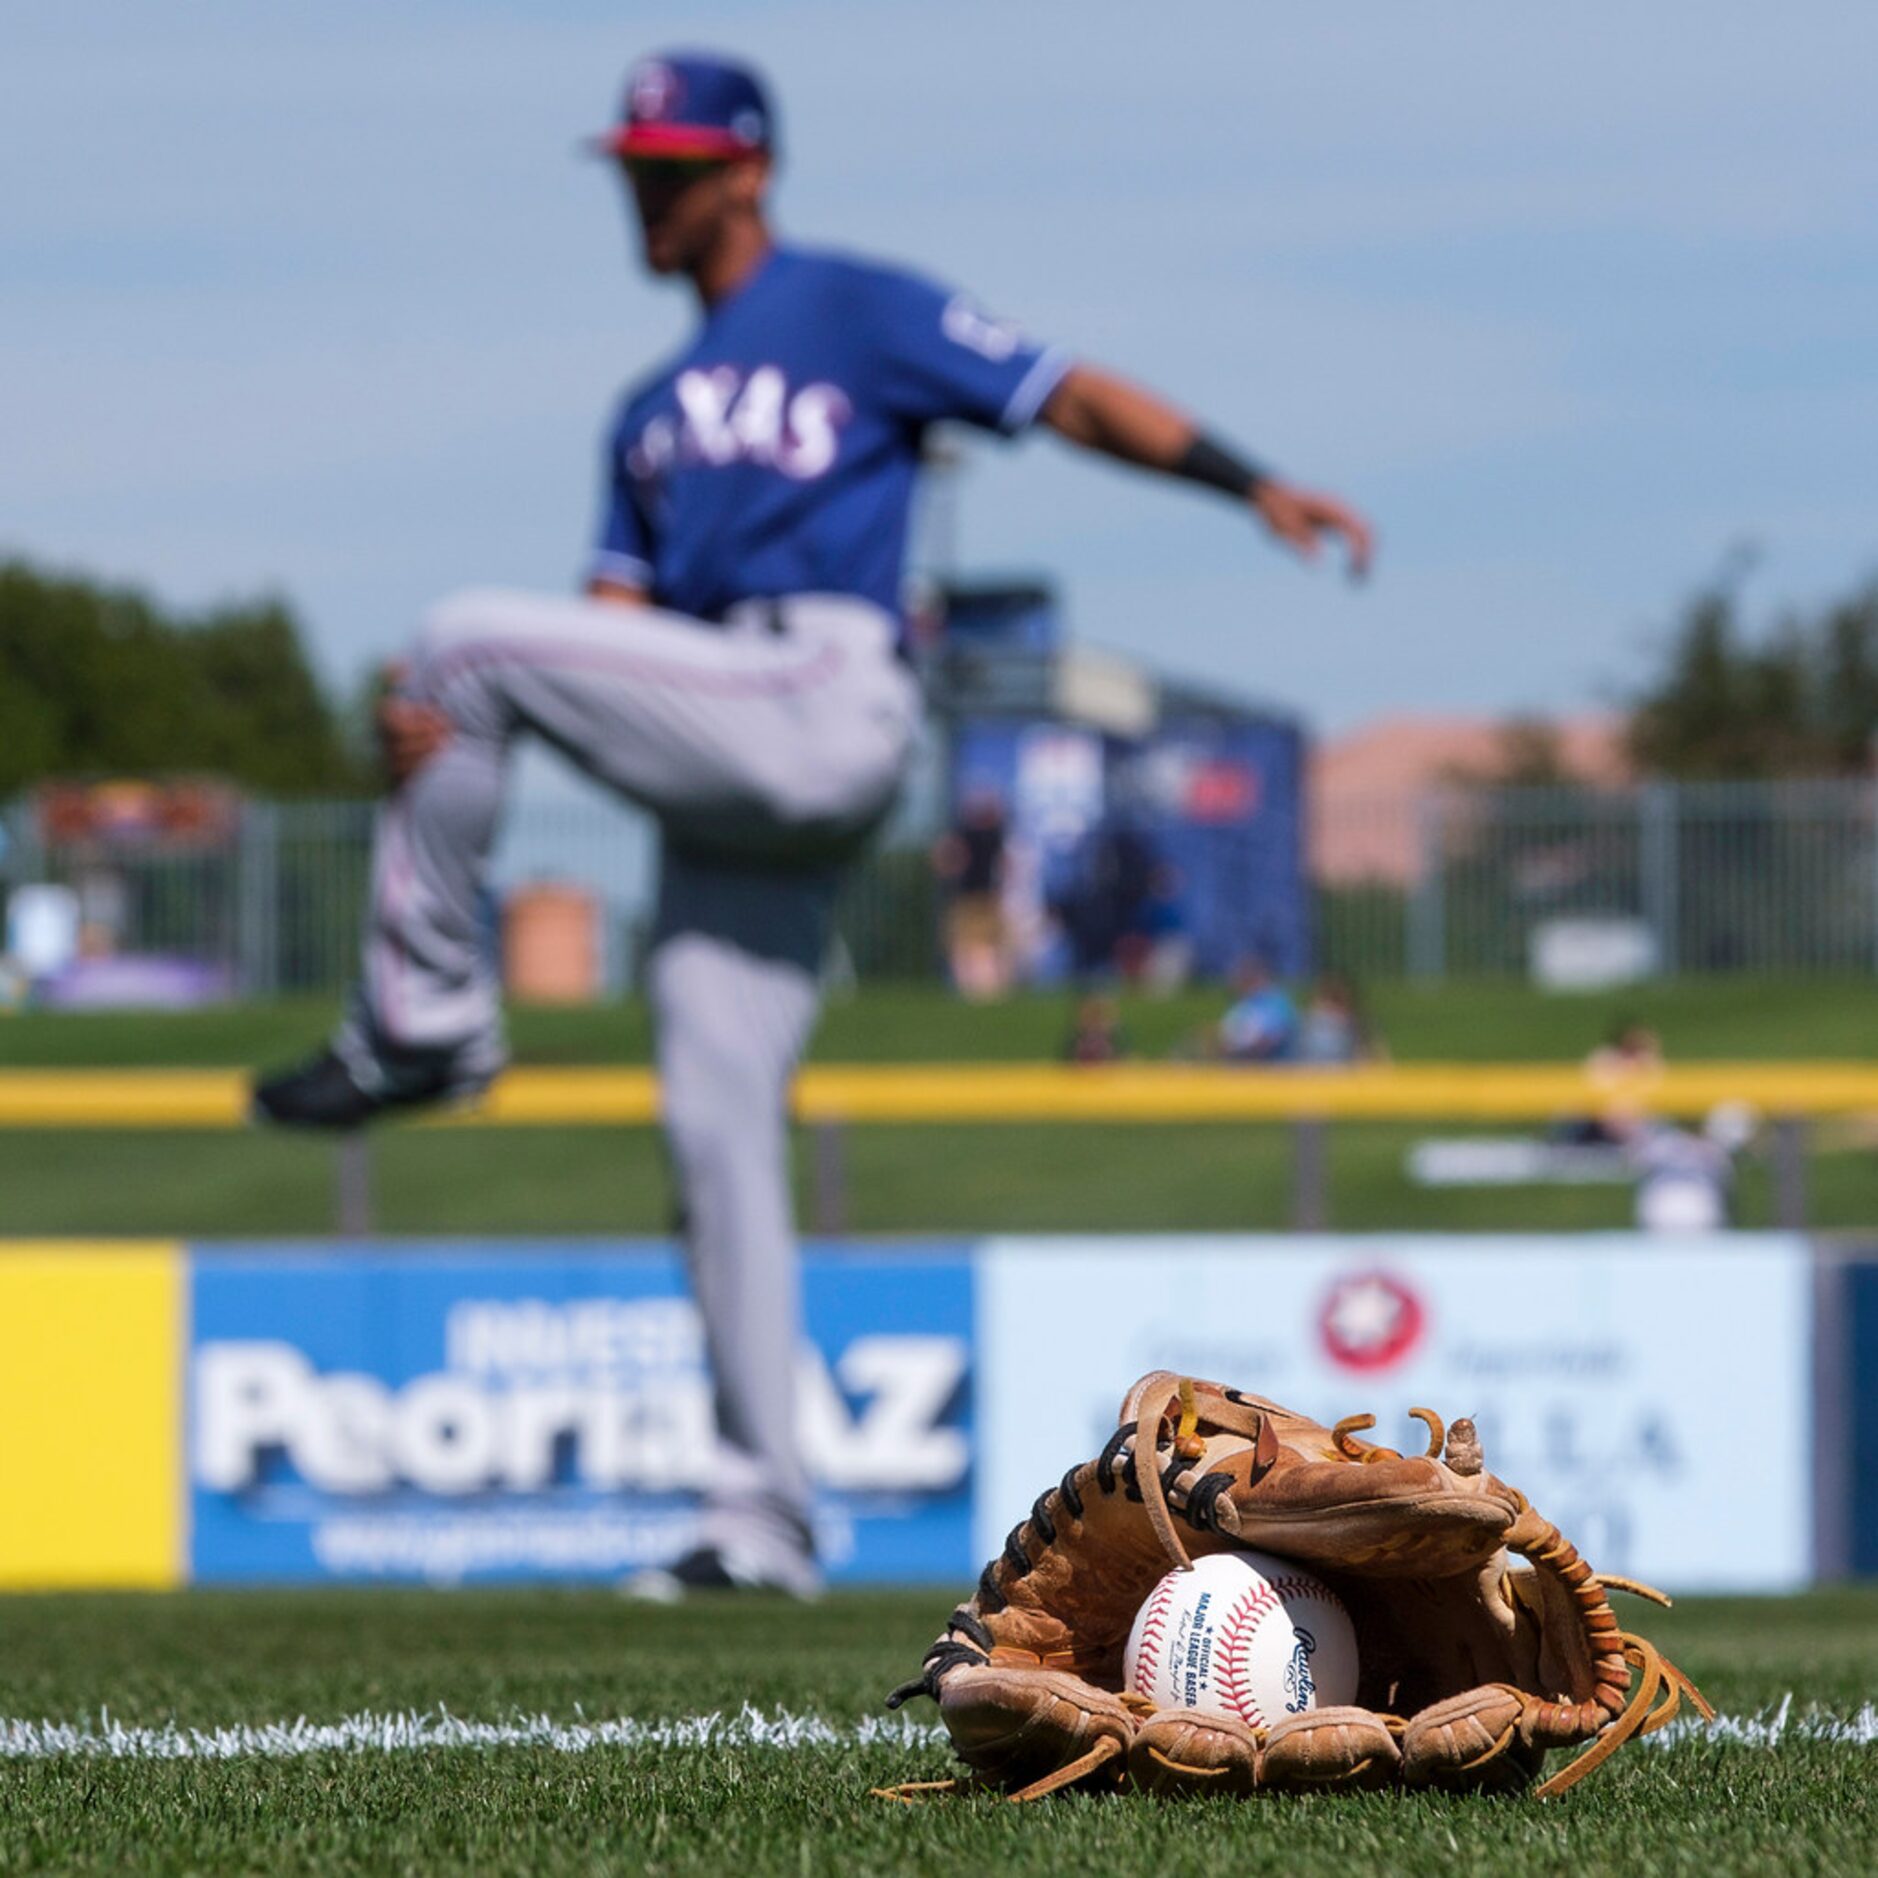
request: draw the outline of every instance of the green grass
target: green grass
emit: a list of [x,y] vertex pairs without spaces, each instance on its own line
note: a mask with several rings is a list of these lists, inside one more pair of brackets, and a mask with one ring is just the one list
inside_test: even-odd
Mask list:
[[[998,1231],[1242,1231],[1287,1229],[1292,1211],[1292,1139],[1282,1128],[1041,1126],[857,1127],[844,1134],[846,1231],[883,1234],[974,1234]],[[335,1160],[329,1142],[260,1134],[0,1131],[0,1236],[328,1234],[334,1227]],[[387,1234],[665,1233],[671,1220],[671,1192],[661,1146],[651,1129],[443,1131],[392,1127],[372,1137],[373,1222]],[[1409,1182],[1402,1165],[1411,1141],[1436,1129],[1354,1124],[1331,1132],[1331,1225],[1342,1230],[1583,1231],[1626,1227],[1632,1202],[1624,1186],[1426,1189]],[[1812,1167],[1811,1223],[1850,1230],[1878,1222],[1878,1159],[1864,1149],[1815,1156]],[[1739,1215],[1744,1227],[1773,1224],[1772,1175],[1759,1159],[1743,1169]],[[803,1141],[795,1157],[800,1219],[813,1223],[813,1148]]]
[[[845,1134],[846,1228],[864,1232],[971,1233],[994,1230],[1243,1230],[1284,1228],[1292,1215],[1291,1134],[1277,1127],[1044,1127],[856,1127]],[[0,1234],[162,1233],[194,1236],[328,1232],[334,1217],[334,1166],[329,1144],[260,1134],[0,1131]],[[1878,1055],[1878,988],[1866,981],[1706,979],[1641,988],[1623,998],[1546,996],[1516,983],[1374,987],[1378,1020],[1399,1060],[1574,1060],[1616,1015],[1634,1012],[1661,1028],[1672,1058]],[[664,1161],[651,1131],[584,1129],[461,1133],[393,1127],[373,1137],[374,1221],[386,1232],[664,1232],[671,1213]],[[1582,1230],[1626,1225],[1631,1201],[1624,1188],[1417,1189],[1402,1172],[1407,1146],[1435,1126],[1350,1125],[1332,1131],[1331,1221],[1341,1229]],[[175,1016],[34,1014],[0,1020],[0,1064],[278,1064],[306,1049],[333,1017],[327,1003],[289,1002]],[[1032,1060],[1054,1054],[1068,1008],[1060,997],[1025,997],[992,1007],[965,1006],[932,987],[885,986],[831,1002],[814,1046],[820,1060]],[[517,1057],[532,1063],[643,1062],[650,1044],[642,1006],[632,1003],[590,1011],[520,1010],[513,1020]],[[1878,1153],[1840,1133],[1812,1159],[1812,1223],[1845,1229],[1878,1225]],[[1129,999],[1124,1021],[1141,1055],[1162,1055],[1219,1011],[1219,994],[1195,991],[1172,1000]],[[1771,1180],[1753,1160],[1742,1174],[1741,1223],[1772,1223]],[[811,1154],[798,1153],[804,1219],[810,1219]]]
[[[1657,1027],[1672,1058],[1867,1058],[1878,1054],[1878,980],[1868,977],[1794,979],[1711,977],[1673,980],[1614,993],[1551,995],[1512,980],[1459,981],[1428,986],[1384,981],[1366,988],[1372,1017],[1398,1059],[1471,1061],[1578,1060],[1618,1020],[1633,1018]],[[0,1065],[261,1065],[300,1055],[331,1026],[337,1007],[330,999],[300,999],[182,1014],[36,1013],[0,1017]],[[1026,995],[992,1006],[965,1005],[936,986],[885,984],[831,999],[814,1040],[813,1056],[822,1061],[1019,1060],[1054,1057],[1066,1027],[1070,1001],[1062,995]],[[536,1063],[644,1062],[651,1046],[642,1003],[630,1001],[588,1009],[521,1008],[511,1016],[517,1058]],[[1124,1024],[1139,1055],[1156,1057],[1218,1015],[1227,999],[1218,989],[1198,989],[1164,999],[1124,997]]]
[[[1878,1749],[1788,1738],[1775,1748],[1695,1742],[1631,1750],[1557,1804],[1378,1795],[1178,1803],[1078,1795],[1023,1809],[978,1796],[904,1808],[869,1799],[868,1786],[947,1771],[943,1746],[834,1745],[810,1749],[487,1748],[179,1761],[0,1758],[0,1872],[280,1872],[1035,1873],[1429,1873],[1866,1873],[1878,1865]],[[757,1705],[849,1724],[878,1711],[882,1692],[909,1670],[950,1604],[935,1594],[842,1595],[807,1609],[761,1601],[671,1612],[627,1605],[603,1592],[317,1592],[13,1599],[0,1605],[0,1716],[195,1726],[444,1707],[459,1718],[668,1719]],[[1763,1601],[1699,1601],[1650,1619],[1649,1631],[1733,1715],[1769,1710],[1789,1693],[1844,1717],[1878,1693],[1878,1590]]]

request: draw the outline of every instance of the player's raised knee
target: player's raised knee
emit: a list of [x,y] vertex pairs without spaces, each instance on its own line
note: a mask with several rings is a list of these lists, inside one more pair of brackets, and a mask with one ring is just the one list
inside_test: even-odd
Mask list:
[[496,588],[465,588],[446,596],[429,607],[422,620],[413,654],[414,663],[420,667],[429,665],[446,655],[500,636],[504,629],[503,622],[514,597]]

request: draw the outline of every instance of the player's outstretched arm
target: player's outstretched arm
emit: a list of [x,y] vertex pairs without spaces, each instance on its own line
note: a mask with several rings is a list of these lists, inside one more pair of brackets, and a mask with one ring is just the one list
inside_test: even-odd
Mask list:
[[1373,550],[1373,531],[1363,517],[1333,497],[1292,487],[1205,434],[1190,418],[1151,392],[1094,368],[1078,364],[1065,375],[1043,407],[1039,420],[1074,444],[1151,470],[1219,489],[1249,505],[1275,537],[1309,560],[1315,558],[1325,537],[1342,540],[1352,578],[1366,574]]

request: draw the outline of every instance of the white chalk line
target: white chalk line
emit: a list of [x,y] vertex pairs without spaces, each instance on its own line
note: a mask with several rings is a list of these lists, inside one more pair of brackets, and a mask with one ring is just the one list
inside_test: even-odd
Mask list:
[[[605,1749],[635,1753],[674,1749],[726,1752],[888,1747],[909,1750],[946,1746],[947,1734],[938,1722],[868,1716],[849,1723],[747,1705],[740,1711],[678,1718],[557,1721],[545,1715],[518,1715],[496,1722],[460,1718],[445,1710],[357,1713],[332,1722],[293,1721],[201,1727],[124,1725],[108,1716],[81,1722],[0,1718],[0,1760],[43,1760],[70,1757],[122,1760],[183,1761],[520,1747],[572,1754]],[[1681,1717],[1644,1743],[1659,1748],[1714,1744],[1768,1750],[1803,1742],[1858,1747],[1878,1746],[1878,1706],[1868,1702],[1849,1715],[1810,1706],[1799,1710],[1790,1693],[1778,1705],[1750,1716]]]
[[333,1722],[293,1721],[201,1727],[125,1725],[106,1715],[94,1723],[0,1718],[0,1759],[32,1760],[71,1756],[111,1759],[212,1760],[325,1753],[401,1753],[450,1749],[523,1747],[571,1754],[606,1749],[640,1752],[674,1749],[726,1751],[865,1747],[926,1748],[946,1741],[943,1726],[906,1717],[865,1717],[850,1723],[745,1705],[741,1712],[666,1719],[555,1720],[545,1715],[517,1715],[497,1723],[461,1718],[445,1710],[357,1713]]
[[1866,1702],[1850,1715],[1837,1715],[1813,1705],[1796,1712],[1794,1695],[1789,1691],[1777,1706],[1753,1716],[1718,1715],[1711,1720],[1686,1712],[1645,1740],[1647,1745],[1672,1747],[1691,1742],[1735,1744],[1758,1748],[1777,1748],[1787,1741],[1816,1742],[1845,1746],[1870,1746],[1878,1743],[1878,1705]]

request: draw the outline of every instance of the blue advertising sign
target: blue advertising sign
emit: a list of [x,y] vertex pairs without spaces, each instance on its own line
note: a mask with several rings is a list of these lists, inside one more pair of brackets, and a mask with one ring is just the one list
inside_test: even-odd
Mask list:
[[1864,1577],[1878,1572],[1878,1264],[1862,1261],[1845,1266],[1844,1288],[1847,1370],[1851,1379],[1849,1427],[1847,1432],[1852,1500],[1849,1521],[1849,1568]]
[[1221,977],[1249,956],[1259,958],[1280,976],[1302,976],[1311,966],[1310,899],[1305,866],[1304,739],[1296,726],[1286,723],[1171,718],[1128,759],[1117,790],[1140,820],[1141,831],[1156,857],[1171,870],[1196,970]]
[[[609,1578],[676,1557],[696,1536],[696,1495],[714,1467],[711,1400],[698,1319],[671,1247],[650,1241],[580,1249],[516,1242],[357,1249],[273,1245],[193,1253],[188,1438],[194,1581],[396,1579],[448,1582],[541,1577]],[[802,1440],[819,1489],[818,1536],[831,1578],[841,1581],[969,1578],[973,1492],[973,1273],[966,1246],[938,1250],[807,1250],[800,1404]]]
[[[1183,941],[1192,969],[1215,978],[1256,956],[1280,976],[1299,977],[1311,967],[1312,941],[1305,849],[1305,745],[1300,729],[1284,721],[1172,715],[1141,743],[1106,738],[1091,729],[1050,721],[968,718],[954,725],[952,814],[961,816],[974,797],[994,796],[1006,814],[1004,901],[1027,981],[1052,983],[1066,974],[1124,968],[1129,946],[1173,938]],[[1066,944],[1053,947],[1041,935],[1055,925]]]

